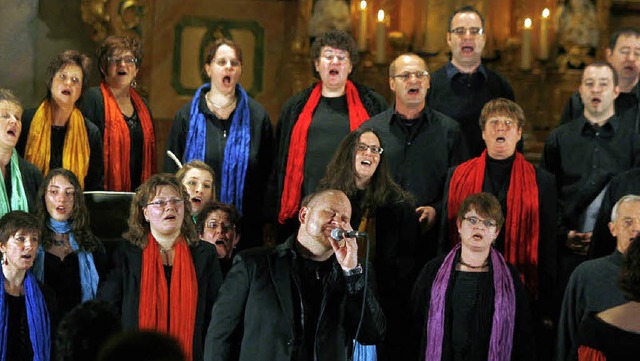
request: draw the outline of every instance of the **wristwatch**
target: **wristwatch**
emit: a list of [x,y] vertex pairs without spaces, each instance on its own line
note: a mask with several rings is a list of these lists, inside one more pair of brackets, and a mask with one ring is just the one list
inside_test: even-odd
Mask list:
[[361,274],[363,273],[363,269],[360,263],[357,266],[352,269],[348,270],[343,270],[344,275],[348,277],[349,276],[351,276]]

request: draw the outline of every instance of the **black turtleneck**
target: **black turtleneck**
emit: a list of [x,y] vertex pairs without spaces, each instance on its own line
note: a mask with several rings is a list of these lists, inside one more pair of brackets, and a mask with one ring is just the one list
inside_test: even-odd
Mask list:
[[[505,159],[500,160],[491,158],[487,153],[486,159],[485,178],[483,186],[483,191],[493,194],[497,198],[501,205],[502,211],[506,218],[507,210],[507,194],[509,187],[512,167],[515,159],[515,152],[513,155]],[[504,248],[504,233],[502,230],[495,241],[495,248],[502,252]]]

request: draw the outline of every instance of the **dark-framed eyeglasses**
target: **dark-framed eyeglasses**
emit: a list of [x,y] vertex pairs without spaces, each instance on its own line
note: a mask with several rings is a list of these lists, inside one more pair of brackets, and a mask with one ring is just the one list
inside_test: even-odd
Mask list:
[[365,151],[369,150],[373,153],[380,154],[382,154],[384,150],[382,147],[374,145],[369,145],[362,143],[357,143],[356,146],[356,150],[359,151],[365,152]]
[[429,75],[428,71],[424,70],[426,71],[406,72],[400,74],[392,75],[391,78],[401,79],[401,80],[406,82],[410,80],[412,76],[419,80],[423,80],[427,78]]
[[170,205],[176,207],[183,204],[184,200],[176,198],[171,198],[173,199],[165,200],[159,200],[152,202],[146,204],[147,207],[154,207],[163,209],[164,208],[168,205]]
[[225,233],[235,229],[237,227],[233,224],[230,224],[222,222],[212,221],[210,221],[205,224],[206,228],[209,228],[215,231],[217,229],[220,227],[222,233]]
[[107,59],[110,64],[118,64],[122,62],[129,65],[132,64],[136,64],[138,60],[137,59],[137,58],[133,56],[115,57],[110,56]]
[[462,219],[468,222],[472,225],[474,226],[479,225],[481,225],[488,229],[496,227],[498,225],[494,222],[489,220],[483,219],[473,216],[469,217],[465,217]]
[[468,31],[471,36],[473,36],[481,35],[485,32],[483,32],[483,28],[477,27],[472,27],[468,28],[462,27],[458,27],[453,29],[449,30],[449,33],[454,34],[460,37],[464,36]]

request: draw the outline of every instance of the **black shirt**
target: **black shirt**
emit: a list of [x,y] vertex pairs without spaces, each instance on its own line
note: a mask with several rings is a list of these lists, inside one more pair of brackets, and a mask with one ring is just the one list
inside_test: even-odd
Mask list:
[[481,64],[475,72],[469,74],[460,72],[450,61],[443,67],[431,74],[431,87],[427,95],[427,103],[431,108],[449,116],[458,122],[466,139],[471,158],[479,156],[486,147],[481,135],[479,121],[481,110],[488,101],[500,97],[515,100],[515,96],[511,86],[503,76],[486,68]]
[[346,95],[333,98],[321,97],[310,124],[307,137],[307,149],[305,154],[304,173],[304,178],[302,188],[302,198],[316,191],[318,181],[325,175],[326,167],[333,156],[341,141],[350,131],[350,125],[348,107]]
[[137,112],[134,107],[134,112],[130,118],[123,114],[126,124],[129,129],[130,139],[130,161],[129,166],[130,170],[131,188],[133,190],[137,189],[142,182],[141,177],[142,177],[143,161],[143,149],[144,139],[143,130]]
[[48,252],[45,252],[44,265],[45,270],[44,283],[56,292],[58,307],[58,314],[61,318],[68,313],[72,308],[81,303],[82,295],[78,256],[75,252],[68,255],[61,261],[59,257]]
[[540,165],[547,170],[555,175],[558,189],[559,214],[562,218],[560,233],[565,235],[567,231],[577,229],[579,222],[579,216],[615,175],[632,168],[640,162],[640,154],[638,136],[627,128],[620,127],[618,119],[614,114],[603,126],[595,126],[588,122],[584,116],[562,125],[552,131],[546,141]]
[[29,331],[29,326],[27,316],[25,299],[24,295],[16,297],[5,292],[5,301],[7,305],[8,326],[7,337],[7,341],[6,360],[19,361],[29,361],[33,360],[33,351]]

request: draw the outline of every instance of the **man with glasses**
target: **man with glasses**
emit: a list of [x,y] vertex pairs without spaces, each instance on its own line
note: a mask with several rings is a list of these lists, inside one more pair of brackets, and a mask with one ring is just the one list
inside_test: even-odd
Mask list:
[[427,95],[427,101],[433,109],[441,112],[458,121],[465,136],[471,156],[475,157],[480,155],[485,147],[478,124],[478,120],[482,107],[490,100],[500,97],[515,100],[512,88],[506,79],[498,73],[488,69],[481,63],[481,57],[486,41],[483,16],[472,6],[466,6],[453,12],[449,21],[449,29],[447,33],[447,42],[451,51],[451,61],[431,75],[431,89]]
[[220,262],[221,270],[225,278],[231,266],[233,257],[240,239],[240,227],[241,216],[234,206],[219,202],[208,202],[198,213],[196,225],[196,230],[201,240],[211,243],[215,246]]
[[[440,212],[440,206],[442,199],[442,192],[448,168],[458,164],[469,157],[463,135],[458,124],[451,118],[428,107],[425,98],[430,85],[430,77],[424,60],[415,54],[407,53],[396,58],[389,66],[389,86],[395,94],[395,103],[394,107],[370,119],[362,127],[376,129],[380,135],[395,181],[414,196],[418,207],[416,211],[425,231],[432,229]],[[425,242],[421,242],[422,249],[418,257],[424,261],[435,256],[435,243],[436,235],[435,230],[424,234]]]
[[[360,126],[364,121],[388,108],[384,98],[368,87],[352,82],[349,78],[354,67],[358,62],[358,51],[354,40],[347,33],[337,30],[332,30],[316,38],[311,48],[314,75],[321,80],[289,99],[283,107],[278,124],[276,134],[277,150],[274,168],[267,193],[266,208],[267,217],[282,224],[278,236],[281,241],[296,230],[296,216],[302,197],[315,192],[318,182],[324,175],[325,169],[343,137]],[[271,241],[268,237],[274,233],[268,226],[265,230],[265,242]]]
[[[615,101],[615,112],[620,119],[620,124],[633,130],[637,133],[640,133],[640,87],[639,83],[640,65],[640,30],[633,28],[624,28],[614,33],[611,37],[609,45],[606,51],[606,60],[612,65],[616,72],[619,80],[619,86],[620,92]],[[561,125],[583,115],[584,105],[577,90],[569,99],[564,108],[561,119]]]
[[536,320],[535,329],[539,335],[549,334],[549,329],[542,327],[543,324],[550,325],[553,318],[552,299],[556,270],[556,245],[555,241],[556,221],[556,188],[554,178],[549,172],[533,166],[521,153],[516,151],[517,145],[521,138],[525,119],[523,110],[513,101],[502,98],[490,100],[483,108],[478,122],[487,149],[479,156],[460,165],[451,171],[446,183],[439,243],[439,250],[442,255],[452,249],[460,240],[456,223],[459,208],[466,197],[477,192],[485,192],[494,195],[499,201],[505,216],[505,221],[495,241],[494,248],[503,254],[505,259],[516,267],[522,276],[532,301],[533,309]]

